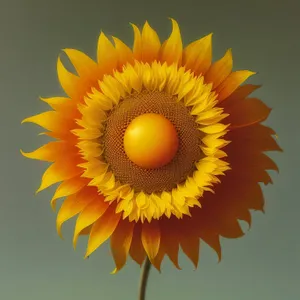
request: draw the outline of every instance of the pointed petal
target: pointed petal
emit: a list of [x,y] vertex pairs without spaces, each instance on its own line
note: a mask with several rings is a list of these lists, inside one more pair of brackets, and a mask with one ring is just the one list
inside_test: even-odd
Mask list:
[[165,252],[165,251],[162,244],[160,244],[160,247],[158,253],[152,261],[153,262],[151,262],[154,267],[160,272],[161,272],[161,265],[166,253]]
[[110,74],[114,71],[113,70],[117,68],[118,57],[118,53],[113,45],[105,35],[105,34],[101,32],[98,42],[97,55],[97,60],[102,72],[105,74]]
[[58,58],[57,65],[57,70],[58,78],[62,88],[63,88],[67,95],[74,99],[79,95],[77,95],[79,84],[79,77],[68,71],[64,66],[60,58]]
[[121,71],[122,69],[122,68],[126,63],[132,64],[134,63],[134,59],[132,51],[128,46],[119,39],[115,37],[113,37],[114,42],[115,44],[115,48],[117,52],[118,56],[118,66]]
[[76,102],[69,98],[61,97],[52,97],[50,98],[40,98],[41,100],[45,102],[52,108],[56,111],[64,116],[64,118],[73,120],[79,118],[80,114],[78,111]]
[[221,104],[222,107],[232,105],[230,104],[235,103],[235,101],[244,99],[256,90],[262,86],[259,85],[246,84],[241,86],[240,86],[229,96],[221,101],[218,102],[223,104]]
[[250,98],[242,100],[238,100],[233,103],[228,107],[225,108],[225,112],[229,114],[225,122],[231,123],[230,127],[231,129],[236,128],[248,126],[261,122],[267,119],[271,111],[271,109],[265,105],[262,101],[256,98]]
[[69,120],[65,119],[63,115],[55,111],[48,111],[43,113],[29,117],[23,120],[21,124],[29,122],[36,124],[46,129],[47,130],[59,133],[62,132],[67,131],[71,129],[74,123],[72,120]]
[[109,205],[104,200],[104,196],[102,195],[98,195],[96,194],[93,199],[84,209],[77,218],[74,232],[73,243],[74,248],[76,248],[76,246],[79,235],[84,229],[93,224],[104,214],[107,209]]
[[112,235],[110,243],[113,257],[116,265],[116,268],[114,272],[115,273],[118,271],[125,265],[129,251],[132,239],[135,222],[130,222],[126,219],[121,221],[120,220],[119,224],[116,229]]
[[67,158],[69,159],[63,158],[65,159],[60,159],[54,162],[44,173],[42,177],[41,184],[38,190],[37,189],[37,193],[47,188],[56,183],[66,180],[70,179],[81,174],[83,171],[81,168],[77,167],[78,162],[74,158],[70,157]]
[[212,58],[212,34],[210,34],[198,40],[191,43],[184,49],[183,54],[183,65],[187,67],[185,68],[190,70],[194,71],[195,75],[205,74],[209,68],[211,64]]
[[21,154],[26,157],[31,159],[35,159],[43,161],[52,162],[59,159],[63,156],[64,156],[66,152],[70,153],[70,150],[73,148],[65,142],[61,141],[57,141],[53,142],[50,142],[31,152],[26,153],[21,150]]
[[217,87],[228,77],[232,70],[233,61],[232,58],[232,52],[230,48],[221,59],[212,64],[212,65],[205,75],[205,81],[208,83],[212,83],[213,85],[213,90]]
[[244,232],[243,232],[237,219],[238,218],[231,217],[230,219],[227,215],[221,214],[220,223],[218,227],[219,230],[218,231],[220,235],[226,238],[238,238],[244,235]]
[[161,235],[158,221],[154,220],[153,219],[150,223],[146,222],[143,224],[141,238],[143,246],[148,256],[150,261],[154,260],[153,259],[158,253],[160,245],[160,237]]
[[88,184],[88,181],[80,177],[75,177],[61,183],[55,192],[54,196],[52,197],[51,204],[52,209],[55,210],[56,202],[56,200],[60,198],[69,196],[78,192],[85,186]]
[[178,23],[173,19],[171,19],[172,23],[172,32],[170,36],[164,43],[161,49],[160,54],[160,58],[161,62],[167,62],[168,65],[175,63],[179,65],[181,64],[182,58],[182,48],[183,50],[181,35]]
[[133,54],[135,59],[137,60],[141,60],[142,56],[142,38],[141,33],[139,29],[136,25],[131,23],[132,28],[133,28],[134,33],[134,37]]
[[89,235],[92,227],[92,225],[91,225],[87,227],[80,232],[79,236],[85,235]]
[[112,235],[116,228],[118,224],[121,217],[121,214],[116,214],[115,212],[115,208],[114,206],[110,206],[102,216],[96,222],[92,227],[88,243],[88,245],[85,257],[86,258],[105,242]]
[[92,188],[87,188],[74,195],[72,195],[66,198],[58,212],[56,223],[57,232],[61,237],[61,228],[64,222],[65,222],[73,217],[77,214],[81,212],[93,199],[95,196],[96,189]]
[[161,46],[160,40],[155,30],[152,29],[148,23],[149,22],[146,22],[143,28],[142,33],[142,61],[144,62],[148,62],[148,63],[152,62],[158,58],[158,54]]
[[201,239],[213,249],[214,249],[218,256],[219,261],[221,261],[221,247],[220,242],[219,235],[212,232],[205,231],[201,231],[200,236]]
[[218,94],[218,100],[221,101],[226,98],[230,96],[238,87],[240,85],[245,81],[251,76],[255,74],[255,72],[253,72],[246,70],[240,70],[242,71],[237,71],[232,73],[217,87],[216,91]]
[[252,219],[251,215],[248,209],[244,209],[246,210],[240,210],[237,215],[237,218],[240,220],[245,221],[248,225],[250,230]]
[[198,237],[194,236],[183,236],[180,241],[180,244],[183,251],[190,259],[193,263],[195,267],[195,269],[197,268],[199,259],[199,250],[200,242]]
[[82,78],[93,80],[97,74],[99,68],[96,62],[94,61],[88,56],[84,53],[80,51],[73,49],[65,49],[64,51],[67,55],[77,72],[79,76],[80,77],[84,77]]
[[178,236],[177,233],[173,232],[171,232],[171,230],[175,230],[170,226],[166,227],[167,228],[172,228],[170,231],[168,230],[163,229],[162,241],[161,241],[163,249],[177,269],[181,270],[181,269],[178,262],[179,244]]
[[142,265],[146,255],[145,250],[142,243],[141,238],[141,226],[143,226],[139,223],[137,223],[134,228],[133,236],[129,252],[130,252],[130,255],[134,261],[136,261],[140,266]]
[[[258,123],[252,126],[236,128],[236,129],[227,133],[229,140],[234,142],[236,148],[242,147],[245,149],[252,149],[256,151],[283,151],[278,145],[276,141],[273,136],[276,133],[270,128]],[[253,145],[256,147],[253,149]]]

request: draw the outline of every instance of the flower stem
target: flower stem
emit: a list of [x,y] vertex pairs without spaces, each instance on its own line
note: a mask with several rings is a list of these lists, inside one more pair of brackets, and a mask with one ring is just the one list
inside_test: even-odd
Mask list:
[[140,283],[139,296],[139,300],[145,300],[146,289],[149,273],[151,266],[150,259],[149,261],[148,257],[147,257],[142,270]]

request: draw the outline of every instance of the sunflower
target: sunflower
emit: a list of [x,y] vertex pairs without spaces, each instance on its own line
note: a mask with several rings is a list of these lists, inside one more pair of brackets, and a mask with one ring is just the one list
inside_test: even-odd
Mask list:
[[25,157],[51,162],[50,166],[43,175],[38,192],[60,182],[50,203],[55,210],[57,198],[65,198],[57,214],[57,230],[60,236],[63,223],[77,215],[73,241],[75,247],[80,235],[89,235],[86,258],[109,238],[116,272],[124,266],[128,256],[141,265],[146,258],[159,270],[166,254],[178,269],[178,254],[180,246],[196,267],[198,262],[200,241],[207,243],[221,257],[220,237],[237,238],[243,235],[239,219],[251,224],[250,210],[264,210],[264,201],[260,183],[268,184],[272,182],[267,170],[277,170],[277,165],[263,152],[281,150],[274,139],[274,131],[261,124],[269,115],[270,109],[258,99],[247,97],[260,86],[242,83],[255,73],[247,70],[232,71],[232,53],[229,49],[222,58],[212,64],[212,33],[183,47],[179,26],[172,18],[172,33],[162,44],[157,34],[146,21],[141,31],[133,24],[134,44],[132,50],[115,36],[111,42],[102,32],[98,38],[97,63],[83,53],[73,49],[64,50],[78,74],[69,72],[59,58],[57,65],[58,79],[68,97],[41,98],[53,109],[23,120],[46,128],[46,134],[54,139],[31,153],[22,153]]

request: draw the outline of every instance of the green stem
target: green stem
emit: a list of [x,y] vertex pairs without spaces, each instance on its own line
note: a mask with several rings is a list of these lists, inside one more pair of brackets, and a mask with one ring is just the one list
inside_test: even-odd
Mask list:
[[142,270],[140,283],[139,296],[139,300],[145,300],[146,289],[149,273],[151,266],[150,259],[149,261],[148,257],[147,257]]

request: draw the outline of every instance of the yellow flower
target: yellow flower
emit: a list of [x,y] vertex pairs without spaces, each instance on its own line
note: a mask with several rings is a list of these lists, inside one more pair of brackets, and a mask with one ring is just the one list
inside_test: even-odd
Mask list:
[[113,44],[102,32],[99,37],[96,63],[82,52],[72,49],[64,50],[77,71],[76,75],[68,71],[59,58],[57,65],[59,81],[68,96],[43,99],[53,110],[27,118],[23,122],[32,122],[48,130],[46,134],[56,139],[30,153],[23,153],[26,157],[51,162],[51,166],[44,173],[39,191],[61,181],[50,203],[54,209],[58,198],[66,197],[57,215],[57,230],[60,235],[63,222],[77,215],[73,242],[75,247],[80,235],[89,234],[87,257],[109,238],[117,272],[125,265],[128,254],[140,265],[147,255],[152,264],[159,270],[164,256],[168,256],[177,268],[179,246],[197,267],[200,239],[208,244],[221,256],[220,236],[234,239],[243,235],[238,219],[251,223],[250,209],[263,211],[264,201],[259,182],[271,183],[267,170],[277,170],[276,164],[263,152],[281,150],[273,138],[274,132],[260,123],[268,117],[270,109],[257,98],[247,98],[258,86],[248,84],[239,86],[254,73],[246,70],[232,72],[232,55],[229,49],[220,60],[212,63],[211,34],[194,42],[183,48],[179,25],[172,19],[173,30],[169,38],[161,44],[158,34],[146,23],[141,31],[133,24],[134,44],[132,49],[113,36]]

